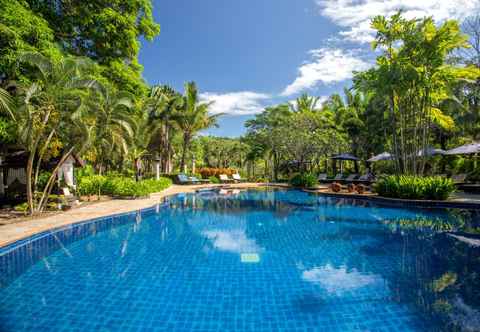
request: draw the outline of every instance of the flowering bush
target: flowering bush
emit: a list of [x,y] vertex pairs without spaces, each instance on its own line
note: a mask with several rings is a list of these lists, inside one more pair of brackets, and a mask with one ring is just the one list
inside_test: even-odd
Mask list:
[[206,179],[211,177],[214,176],[218,178],[220,174],[224,174],[230,176],[238,172],[234,169],[230,168],[200,168],[198,171],[202,178]]
[[336,182],[335,182],[331,184],[331,189],[332,191],[338,193],[336,192],[340,192],[342,188],[341,184],[340,184]]

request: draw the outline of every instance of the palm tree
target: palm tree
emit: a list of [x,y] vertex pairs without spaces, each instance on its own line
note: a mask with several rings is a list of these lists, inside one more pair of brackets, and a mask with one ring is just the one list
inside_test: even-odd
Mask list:
[[0,89],[0,113],[8,113],[14,120],[15,118],[13,111],[13,107],[14,103],[13,99],[7,91],[1,88]]
[[182,132],[182,152],[180,166],[181,171],[185,170],[186,155],[193,137],[197,132],[217,125],[217,118],[223,114],[208,115],[208,108],[213,103],[200,103],[199,101],[197,88],[194,82],[185,83],[185,95],[183,99],[182,107],[175,117],[176,124]]
[[115,151],[120,155],[127,155],[129,146],[133,138],[134,134],[133,128],[134,124],[131,111],[133,107],[133,96],[126,92],[118,92],[99,83],[96,83],[88,103],[91,113],[91,120],[95,123],[93,130],[94,134],[92,147],[96,155],[97,166],[101,172],[107,161],[113,161]]
[[311,111],[315,111],[318,103],[320,99],[319,97],[312,97],[305,93],[296,99],[294,103],[289,103],[290,109],[294,112]]
[[[88,88],[93,85],[94,80],[83,80],[82,75],[83,70],[89,67],[91,63],[84,59],[69,57],[55,62],[37,53],[25,53],[20,58],[20,62],[27,63],[36,69],[37,78],[35,82],[23,89],[19,106],[15,113],[17,124],[19,141],[29,153],[26,176],[27,184],[27,201],[31,215],[37,211],[42,211],[47,201],[48,196],[53,186],[58,170],[75,149],[79,150],[89,143],[90,135],[88,125],[83,121],[86,113],[82,100],[82,89]],[[53,141],[63,146],[59,161],[55,167],[39,200],[35,200],[33,193],[33,186],[38,176],[40,166]]]
[[152,87],[147,102],[147,107],[149,114],[150,121],[153,122],[159,121],[160,125],[158,126],[155,134],[158,135],[158,141],[160,146],[160,150],[162,162],[162,168],[165,173],[170,173],[172,169],[171,164],[172,147],[171,140],[173,124],[172,118],[178,111],[182,103],[182,96],[172,88],[166,85]]

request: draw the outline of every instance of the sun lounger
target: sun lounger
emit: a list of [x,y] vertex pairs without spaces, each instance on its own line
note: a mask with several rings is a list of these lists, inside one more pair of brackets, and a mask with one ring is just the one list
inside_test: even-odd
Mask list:
[[319,174],[317,179],[319,182],[323,182],[328,181],[327,175],[326,173],[323,173]]
[[333,179],[329,179],[322,181],[325,182],[329,183],[338,182],[342,182],[343,178],[344,180],[344,175],[341,173],[337,174]]
[[177,177],[178,184],[185,185],[198,184],[202,184],[206,183],[205,180],[200,180],[195,177],[189,177],[184,174],[178,174]]
[[372,183],[374,180],[375,179],[373,175],[368,173],[359,177],[358,179],[354,180],[354,183],[360,184],[364,184],[368,185]]
[[451,178],[456,185],[462,184],[466,183],[467,174],[462,173],[462,174],[451,175],[453,176]]
[[233,174],[232,177],[233,181],[238,182],[245,182],[246,180],[241,177],[240,174],[236,173],[237,174]]
[[356,179],[358,176],[358,174],[350,174],[344,181],[348,183],[353,183]]
[[234,180],[229,178],[226,174],[222,174],[220,175],[219,176],[219,180],[223,183],[230,183],[234,182]]

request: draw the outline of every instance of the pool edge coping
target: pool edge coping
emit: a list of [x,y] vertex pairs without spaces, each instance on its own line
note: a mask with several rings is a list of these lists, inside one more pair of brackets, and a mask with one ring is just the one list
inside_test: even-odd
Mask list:
[[370,201],[380,205],[383,205],[397,207],[401,206],[406,207],[433,208],[446,208],[469,209],[480,209],[480,203],[470,202],[451,201],[427,200],[419,200],[403,199],[391,198],[375,195],[366,195],[346,193],[321,192],[321,191],[309,189],[303,189],[303,191],[314,194],[329,197],[352,199]]

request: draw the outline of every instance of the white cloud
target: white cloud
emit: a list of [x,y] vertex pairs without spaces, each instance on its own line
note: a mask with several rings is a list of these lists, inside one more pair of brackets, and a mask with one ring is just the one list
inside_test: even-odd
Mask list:
[[345,292],[351,291],[368,286],[378,285],[382,285],[382,279],[380,276],[372,274],[365,274],[360,272],[355,269],[348,270],[344,267],[336,268],[328,264],[321,267],[316,267],[310,270],[303,271],[302,275],[302,279],[309,282],[320,285],[329,293],[341,294]]
[[311,60],[300,66],[297,78],[289,85],[285,89],[282,93],[282,96],[290,96],[312,88],[321,83],[327,84],[344,81],[353,77],[353,71],[361,71],[370,67],[370,64],[358,57],[354,51],[348,51],[337,48],[321,48],[309,52],[311,55]]
[[243,92],[219,93],[208,92],[199,94],[202,101],[214,102],[210,108],[210,113],[215,114],[223,113],[231,115],[243,115],[256,114],[262,112],[265,107],[264,102],[272,98],[270,95],[248,91],[241,91]]
[[214,229],[202,232],[202,235],[211,240],[216,248],[221,251],[236,253],[256,253],[260,252],[262,248],[256,244],[255,240],[249,239],[246,235],[245,230],[241,229],[237,229],[225,231],[225,230]]
[[457,19],[462,20],[476,11],[480,10],[480,0],[391,0],[387,1],[383,0],[315,0],[320,9],[320,14],[328,18],[336,24],[344,28],[340,33],[346,40],[363,43],[372,41],[374,33],[370,26],[370,21],[374,16],[379,15],[389,16],[401,9],[404,16],[408,18],[432,16],[438,22],[448,19]]

